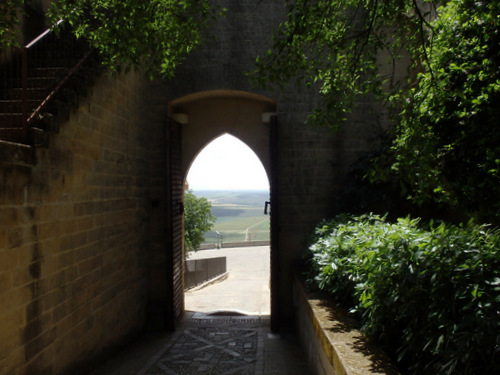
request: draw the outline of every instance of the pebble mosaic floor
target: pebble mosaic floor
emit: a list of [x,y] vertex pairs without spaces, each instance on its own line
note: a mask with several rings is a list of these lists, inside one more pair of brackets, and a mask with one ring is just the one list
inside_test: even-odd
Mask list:
[[191,319],[186,321],[178,330],[175,337],[163,348],[139,371],[136,375],[187,375],[191,374],[208,375],[255,375],[263,373],[263,352],[265,328],[269,326],[269,319],[258,317],[254,318],[230,317],[231,318]]

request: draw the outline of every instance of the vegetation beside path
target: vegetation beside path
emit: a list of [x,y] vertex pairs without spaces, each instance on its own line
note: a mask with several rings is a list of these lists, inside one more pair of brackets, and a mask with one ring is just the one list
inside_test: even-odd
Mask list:
[[481,225],[456,226],[442,223],[423,224],[419,219],[401,218],[392,223],[382,217],[374,215],[355,216],[343,215],[322,223],[317,227],[309,252],[309,283],[330,293],[332,297],[345,306],[361,320],[363,332],[382,343],[408,374],[468,374],[500,374],[500,230]]

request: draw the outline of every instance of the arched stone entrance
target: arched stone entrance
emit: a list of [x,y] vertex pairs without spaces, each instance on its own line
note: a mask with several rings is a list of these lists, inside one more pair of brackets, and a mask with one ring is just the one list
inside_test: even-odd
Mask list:
[[277,319],[279,315],[278,292],[278,255],[277,236],[273,234],[273,223],[276,223],[278,213],[275,194],[276,176],[276,133],[274,129],[277,125],[275,116],[276,102],[270,98],[242,91],[228,90],[215,90],[191,94],[172,101],[168,105],[169,123],[169,173],[170,217],[169,226],[171,242],[170,247],[170,263],[168,272],[169,282],[169,297],[172,302],[169,319],[176,320],[183,312],[182,242],[182,211],[178,208],[182,206],[182,189],[190,166],[200,151],[211,141],[225,133],[233,135],[248,145],[260,159],[269,177],[271,193],[271,198],[274,208],[271,218],[271,330],[278,330]]
[[231,134],[246,143],[258,156],[267,172],[270,176],[269,133],[269,116],[276,111],[276,102],[263,96],[241,91],[227,90],[214,90],[191,94],[175,100],[169,103],[169,117],[182,125],[182,173],[185,178],[190,166],[198,154],[206,145],[219,136],[225,133]]

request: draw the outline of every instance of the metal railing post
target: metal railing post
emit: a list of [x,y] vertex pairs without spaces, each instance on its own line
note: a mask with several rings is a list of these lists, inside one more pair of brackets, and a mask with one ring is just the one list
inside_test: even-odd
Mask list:
[[21,68],[22,72],[22,138],[24,142],[28,142],[28,83],[27,85],[28,79],[28,48],[24,47],[22,49],[22,59],[21,64],[22,64]]

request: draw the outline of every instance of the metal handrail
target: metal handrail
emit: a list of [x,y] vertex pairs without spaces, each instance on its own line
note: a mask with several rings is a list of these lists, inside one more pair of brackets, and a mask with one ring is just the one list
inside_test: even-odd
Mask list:
[[[29,129],[31,124],[71,77],[91,54],[91,49],[84,43],[67,32],[62,31],[60,36],[54,32],[55,27],[61,26],[62,21],[58,21],[54,27],[46,30],[23,47],[12,47],[0,53],[0,102],[3,112],[4,124],[0,123],[0,139],[4,130],[4,138],[8,137],[9,131],[14,132],[21,143],[29,143]],[[51,64],[54,72],[61,68],[65,69],[64,73],[53,77],[51,86],[40,83],[48,80],[48,76],[38,76],[34,74],[35,70],[51,67]],[[30,95],[36,95],[36,91],[41,91],[41,95],[34,100]],[[37,87],[30,86],[30,78],[34,82],[38,82]],[[52,65],[56,60],[60,60],[57,65]]]
[[64,20],[59,20],[54,26],[53,28],[46,29],[45,31],[35,38],[25,46],[24,47],[25,49],[29,49],[36,45],[39,42],[45,37],[50,34],[52,30],[59,26],[63,21]]

